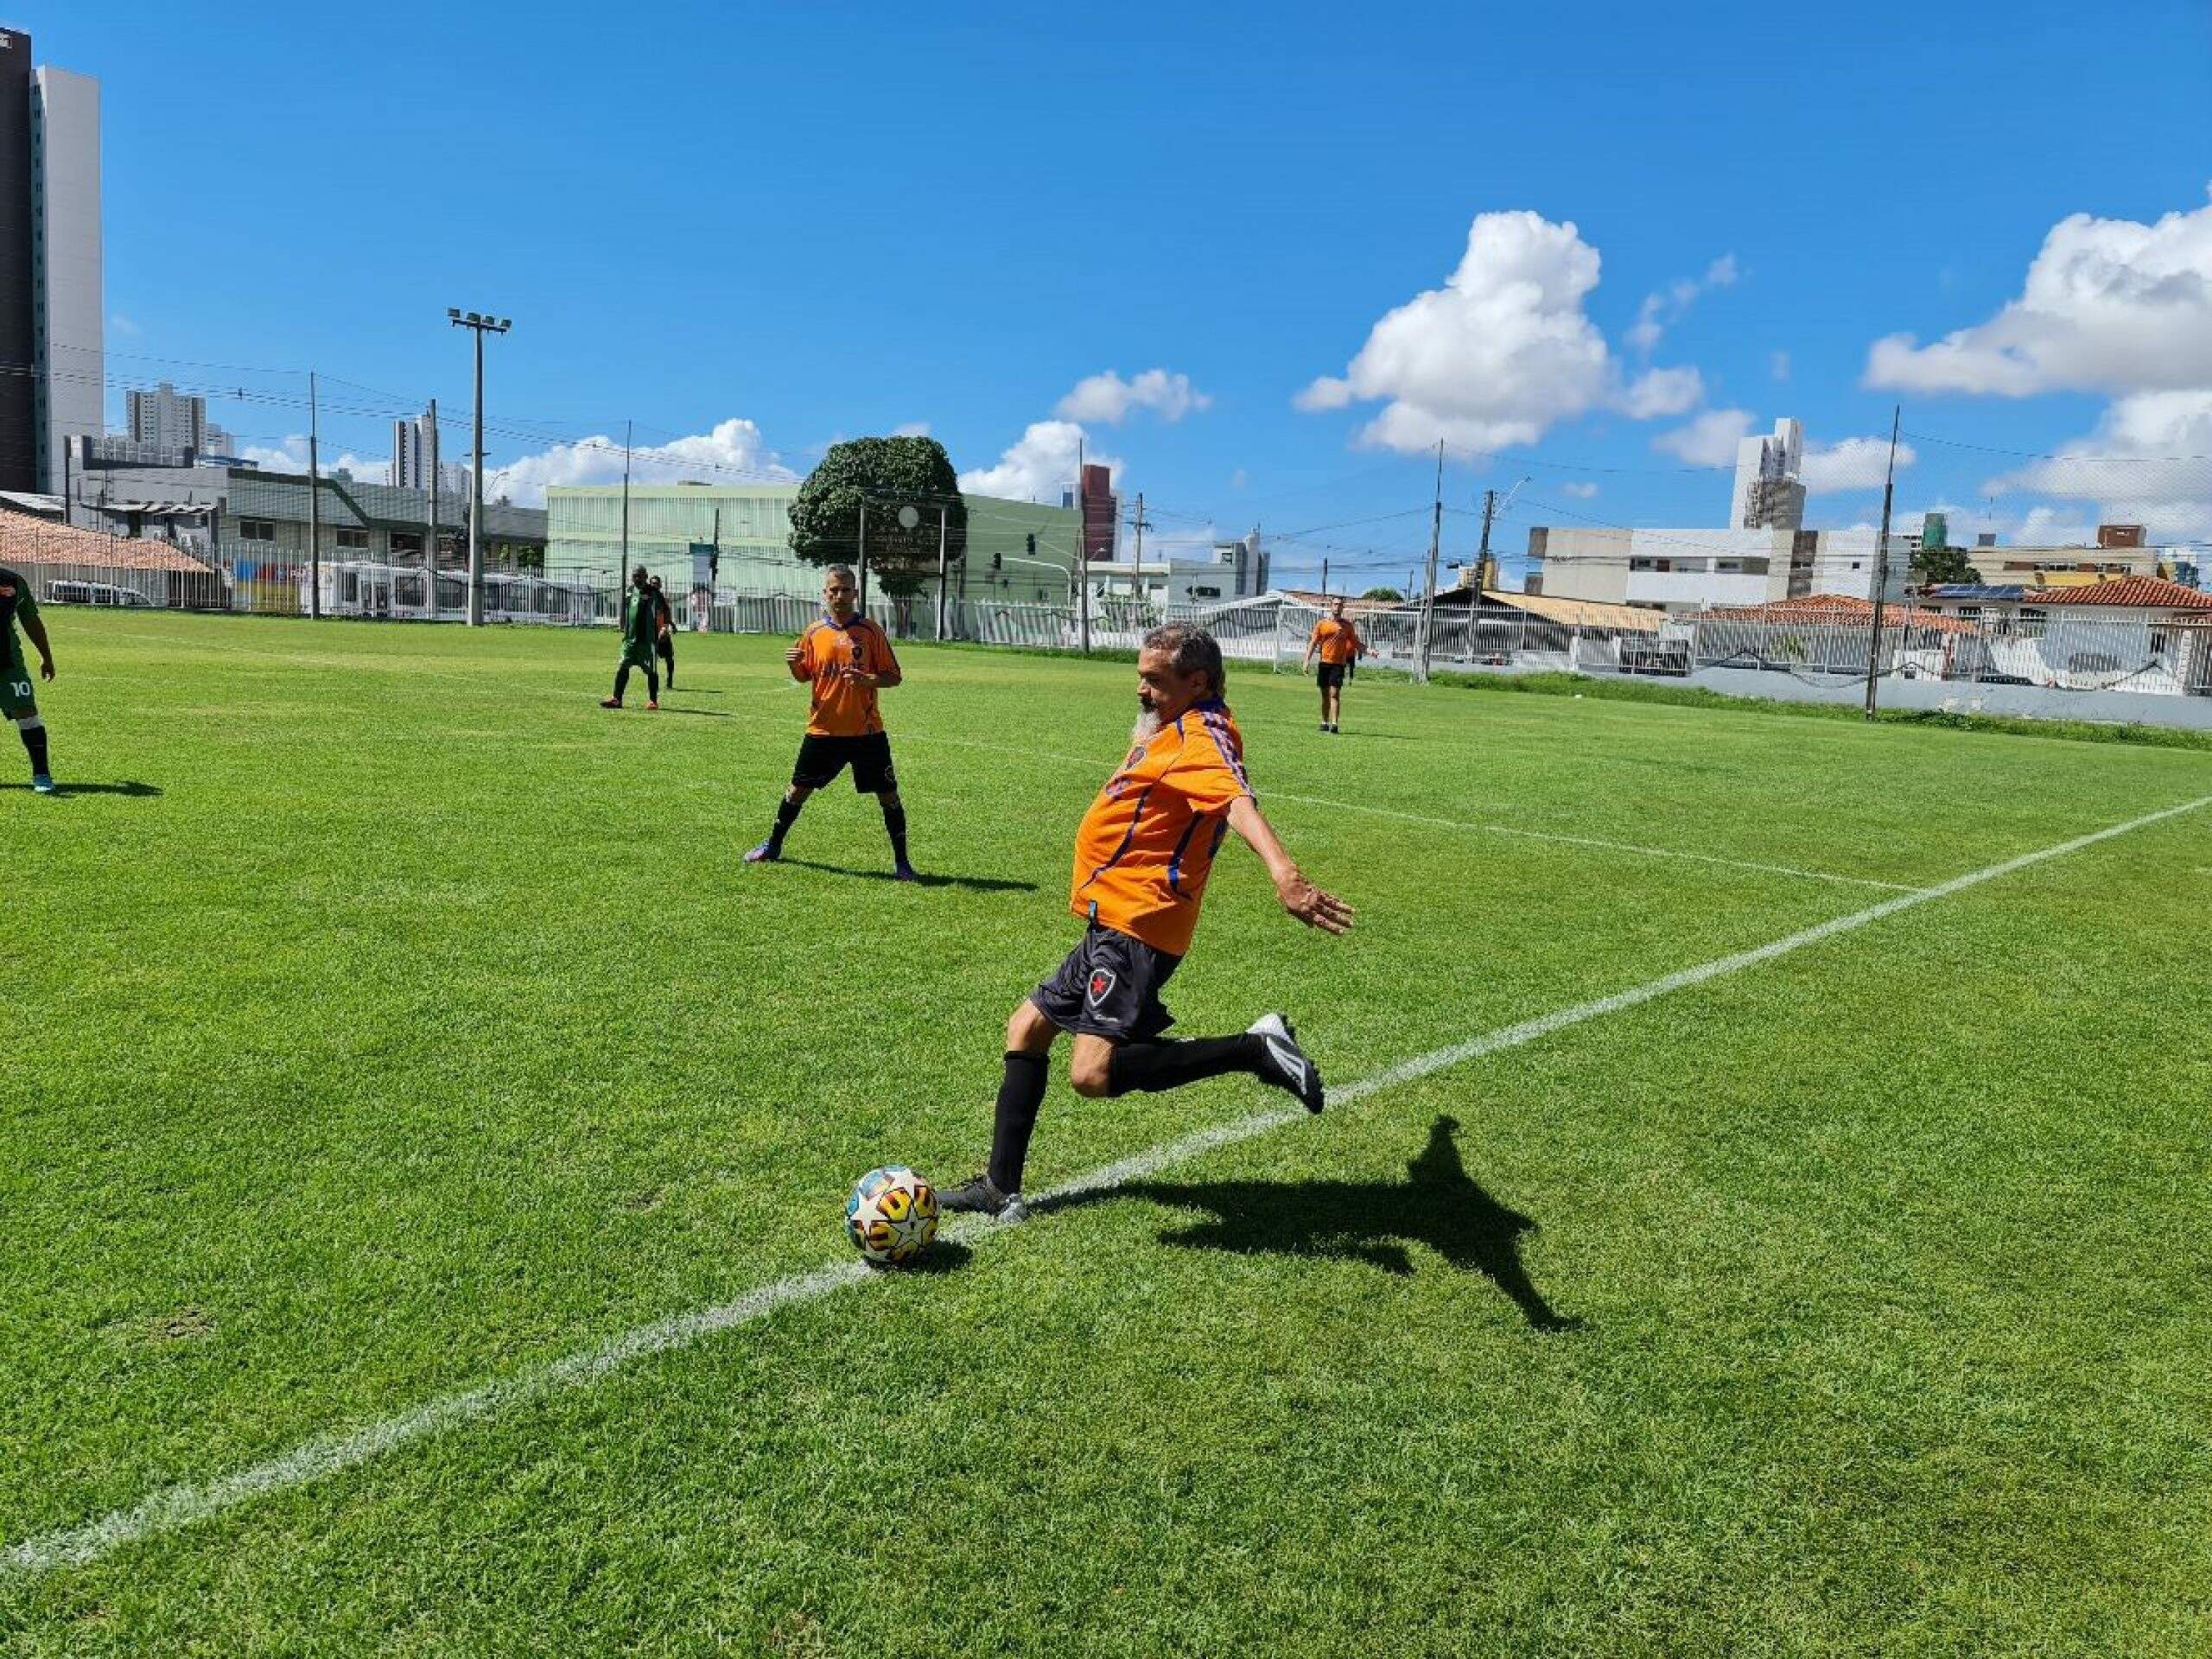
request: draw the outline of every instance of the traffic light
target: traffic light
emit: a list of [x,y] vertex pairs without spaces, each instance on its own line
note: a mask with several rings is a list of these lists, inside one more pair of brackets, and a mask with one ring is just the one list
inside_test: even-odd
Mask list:
[[1036,555],[1036,537],[1033,532],[1026,534],[1026,545],[1027,555],[1033,557]]
[[991,556],[991,564],[990,568],[993,574],[999,574],[1002,569],[1002,556],[995,550]]

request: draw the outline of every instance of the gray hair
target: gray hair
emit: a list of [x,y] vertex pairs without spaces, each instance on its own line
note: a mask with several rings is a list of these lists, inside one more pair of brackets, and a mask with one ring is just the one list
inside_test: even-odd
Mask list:
[[855,569],[849,564],[836,563],[827,567],[825,570],[825,587],[830,579],[841,576],[857,586],[857,578]]
[[1205,630],[1192,624],[1172,622],[1153,629],[1143,639],[1144,649],[1166,652],[1177,674],[1203,673],[1210,677],[1212,697],[1225,696],[1225,671],[1222,651],[1217,640]]

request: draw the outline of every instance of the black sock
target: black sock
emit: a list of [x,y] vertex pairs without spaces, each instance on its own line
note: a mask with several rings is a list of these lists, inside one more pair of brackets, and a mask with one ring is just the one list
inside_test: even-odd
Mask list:
[[47,731],[42,724],[35,727],[19,726],[19,732],[29,754],[34,775],[43,775],[48,772]]
[[908,865],[907,835],[907,818],[903,804],[893,805],[886,801],[882,806],[884,822],[894,854],[895,861],[901,866]]
[[1019,1193],[1028,1147],[1048,1083],[1048,1055],[1012,1052],[1004,1056],[1004,1071],[996,1104],[988,1178],[1002,1193]]
[[648,667],[646,671],[649,696],[649,700],[658,702],[659,684],[658,673],[654,669]]
[[630,664],[626,662],[618,668],[613,688],[613,699],[618,702],[622,700],[631,673]]
[[1116,1096],[1133,1091],[1159,1092],[1172,1090],[1196,1081],[1236,1072],[1256,1072],[1264,1052],[1262,1039],[1249,1033],[1231,1037],[1122,1044],[1113,1050],[1109,1066],[1109,1096]]
[[785,838],[800,814],[802,803],[785,798],[779,803],[773,828],[768,842],[771,852],[780,853]]

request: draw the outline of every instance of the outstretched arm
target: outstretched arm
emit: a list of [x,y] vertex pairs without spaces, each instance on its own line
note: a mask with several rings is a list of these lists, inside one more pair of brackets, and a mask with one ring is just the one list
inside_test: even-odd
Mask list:
[[50,682],[56,677],[53,654],[42,619],[35,614],[21,617],[24,632],[39,652],[41,658],[41,677]]
[[1240,794],[1229,808],[1229,824],[1262,858],[1274,883],[1279,898],[1287,913],[1306,925],[1338,936],[1348,931],[1353,925],[1353,907],[1310,882],[1289,855],[1252,797]]

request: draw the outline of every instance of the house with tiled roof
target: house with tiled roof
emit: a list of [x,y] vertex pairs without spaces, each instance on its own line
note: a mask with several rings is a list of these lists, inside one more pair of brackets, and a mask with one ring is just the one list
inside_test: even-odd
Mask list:
[[2034,684],[2075,689],[2120,689],[2170,694],[2212,695],[2212,594],[2150,575],[2126,575],[2077,586],[2054,587],[2020,583],[1941,584],[1922,591],[1919,601],[1929,610],[1974,627],[1984,645],[1985,677],[1998,676]]
[[206,562],[166,541],[119,537],[14,512],[0,512],[0,564],[22,575],[41,603],[123,602],[156,606],[220,607],[223,591],[221,575]]

